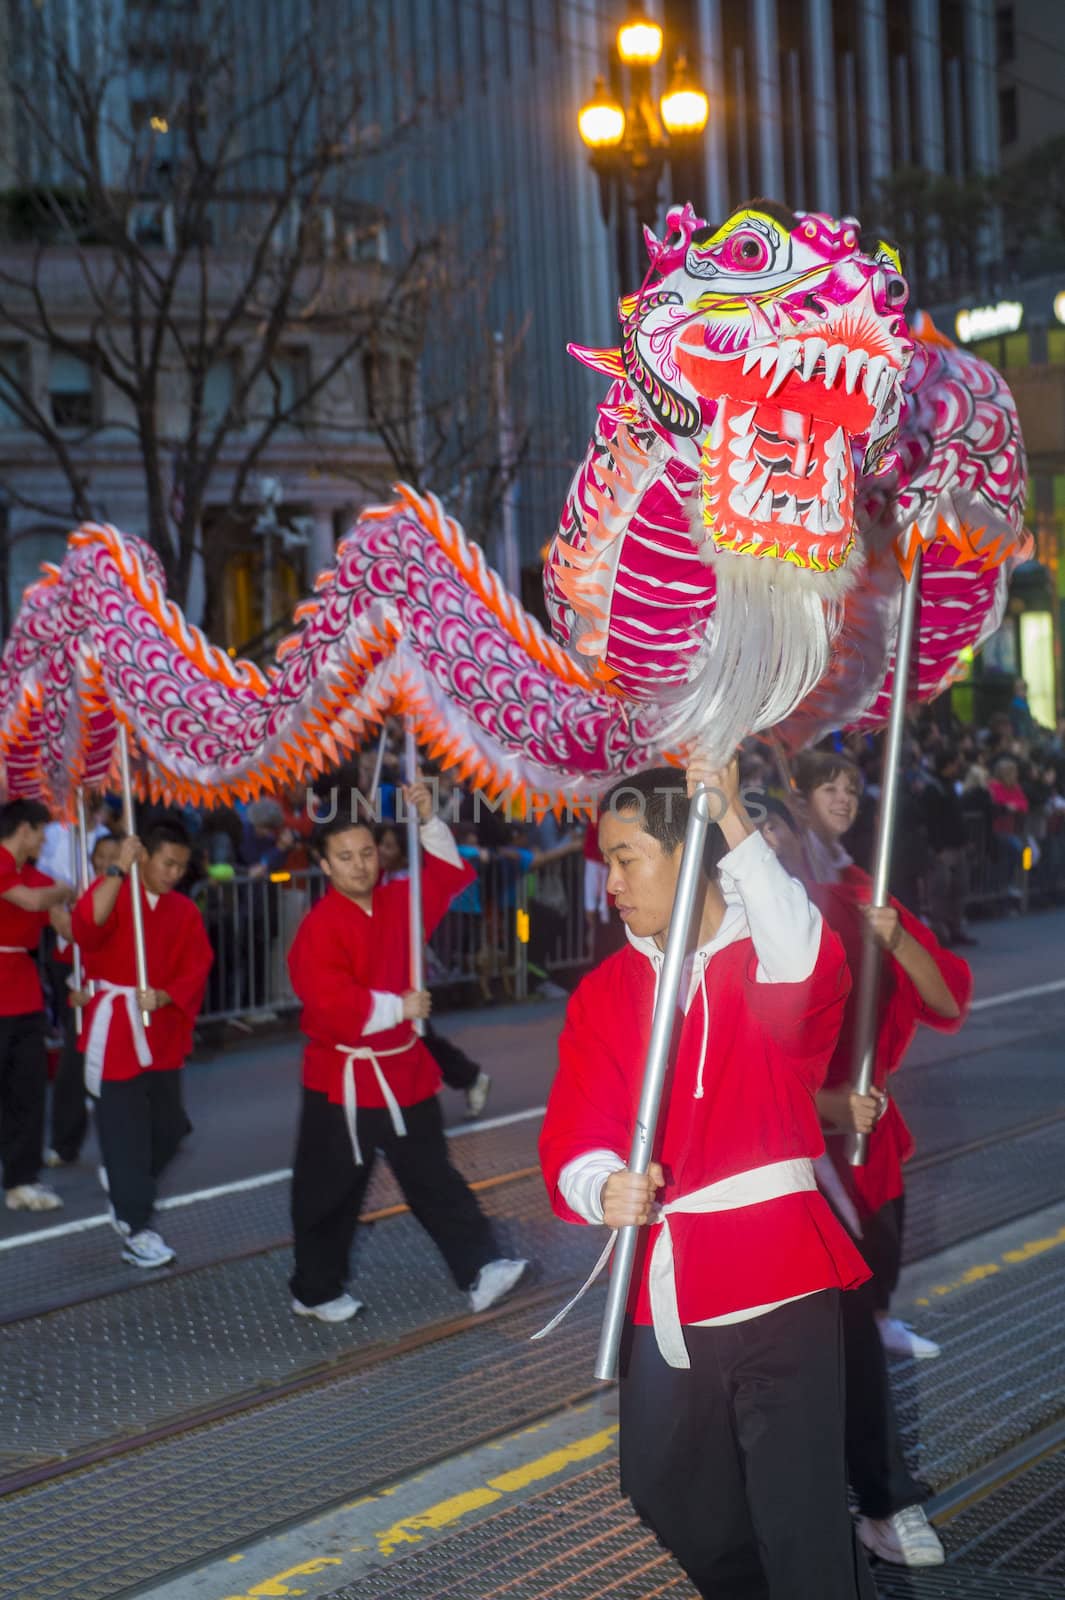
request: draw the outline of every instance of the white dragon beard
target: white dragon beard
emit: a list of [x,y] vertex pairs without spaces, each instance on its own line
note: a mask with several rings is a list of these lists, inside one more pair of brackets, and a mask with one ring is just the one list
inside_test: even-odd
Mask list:
[[774,560],[728,555],[715,555],[716,604],[707,635],[687,681],[662,704],[662,723],[655,733],[664,745],[697,747],[712,763],[725,764],[745,737],[771,728],[791,714],[827,672],[842,619],[841,597],[854,581],[862,560],[856,550],[834,596],[813,591],[805,581],[811,575]]

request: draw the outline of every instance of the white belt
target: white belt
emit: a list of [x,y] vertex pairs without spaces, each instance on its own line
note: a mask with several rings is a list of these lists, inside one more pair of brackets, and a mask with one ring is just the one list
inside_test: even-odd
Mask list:
[[407,1130],[400,1106],[380,1067],[380,1059],[397,1056],[412,1048],[418,1040],[413,1036],[406,1044],[389,1050],[376,1050],[370,1046],[350,1047],[338,1044],[334,1047],[345,1057],[343,1072],[343,1104],[356,1165],[363,1165],[363,1159],[357,1135],[357,1102],[354,1062],[361,1060],[369,1060],[386,1105],[397,1137],[404,1137]]
[[[739,1209],[803,1191],[815,1190],[817,1186],[811,1159],[801,1158],[765,1165],[707,1185],[657,1208],[657,1219],[662,1223],[651,1253],[648,1279],[652,1319],[658,1348],[664,1360],[673,1368],[688,1368],[690,1364],[678,1307],[673,1248],[669,1217],[680,1214],[708,1214]],[[584,1285],[567,1305],[532,1339],[540,1339],[552,1331],[587,1292],[607,1264],[617,1238],[615,1229]]]
[[94,1012],[85,1048],[85,1082],[87,1091],[94,1096],[99,1096],[102,1082],[105,1051],[111,1025],[114,1006],[118,999],[124,1000],[138,1063],[143,1069],[152,1065],[152,1057],[140,1009],[137,1004],[137,987],[116,985],[105,980],[97,980],[99,1001]]

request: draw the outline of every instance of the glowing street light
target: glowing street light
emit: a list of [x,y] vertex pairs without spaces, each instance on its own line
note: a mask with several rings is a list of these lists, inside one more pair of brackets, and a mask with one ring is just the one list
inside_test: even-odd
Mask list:
[[676,60],[669,86],[660,103],[662,121],[668,134],[674,138],[700,134],[705,129],[709,113],[709,100],[707,94],[690,78],[686,56],[680,55]]
[[578,116],[578,125],[581,137],[586,146],[593,151],[613,149],[620,145],[625,134],[626,118],[624,110],[607,88],[604,78],[600,76],[596,80],[592,97],[582,108]]
[[636,15],[622,25],[617,33],[617,51],[622,64],[632,67],[650,67],[656,64],[661,55],[663,46],[663,31],[660,25],[642,15]]

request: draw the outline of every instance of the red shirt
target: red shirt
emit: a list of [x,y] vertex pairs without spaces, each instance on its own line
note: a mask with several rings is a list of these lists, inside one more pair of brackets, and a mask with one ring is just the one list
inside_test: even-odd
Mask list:
[[[49,923],[47,912],[28,912],[0,897],[0,946],[13,948],[0,950],[0,1016],[17,1016],[43,1011],[44,1002],[35,955],[42,931]],[[41,873],[29,862],[18,868],[10,851],[0,845],[0,895],[16,885],[29,888],[51,887],[55,880]]]
[[[818,957],[809,978],[800,983],[756,983],[757,957],[751,937],[742,937],[711,956],[703,981],[708,1017],[697,992],[685,1013],[663,1099],[654,1152],[667,1177],[658,1199],[664,1203],[718,1180],[780,1161],[820,1155],[824,1146],[814,1100],[836,1041],[850,980],[838,939],[823,925]],[[671,1217],[680,1321],[689,1324],[833,1287],[848,1288],[868,1278],[868,1269],[820,1192],[814,1188],[730,1211]],[[560,1193],[559,1176],[570,1161],[595,1149],[610,1150],[627,1162],[653,1013],[655,973],[645,955],[628,945],[583,979],[568,1005],[558,1068],[540,1138],[540,1160],[554,1211],[566,1221],[581,1221]],[[642,1229],[628,1311],[640,1325],[652,1322],[647,1284],[648,1256],[658,1232],[654,1226]],[[701,1062],[704,1093],[695,1094]]]
[[[150,1070],[172,1070],[182,1066],[192,1045],[193,1025],[201,1007],[213,955],[200,912],[190,899],[175,891],[158,896],[154,907],[141,887],[148,986],[166,991],[172,1002],[152,1013],[145,1033],[151,1055]],[[131,881],[122,883],[112,914],[98,927],[93,919],[92,896],[101,879],[97,879],[76,903],[72,915],[74,939],[82,951],[85,978],[127,987],[137,986]],[[129,1079],[141,1072],[125,1002],[120,996],[114,1003],[104,1053],[103,1076],[105,1081]],[[83,1036],[88,1039],[96,1013],[106,997],[99,988],[83,1013]]]
[[[891,1073],[898,1069],[920,1023],[949,1034],[961,1029],[972,997],[972,974],[966,962],[941,946],[929,928],[896,900],[891,900],[905,930],[932,955],[960,1011],[957,1018],[944,1017],[926,1005],[906,971],[890,955],[883,958],[878,999],[877,1039],[873,1082],[883,1090]],[[830,1088],[852,1080],[858,984],[864,949],[864,919],[860,907],[871,900],[871,879],[854,865],[847,868],[836,883],[815,885],[811,892],[825,919],[842,940],[855,983],[825,1081]],[[870,1215],[904,1192],[903,1164],[912,1156],[916,1143],[893,1097],[869,1139],[865,1166],[855,1168],[846,1161],[842,1137],[829,1137],[828,1146],[833,1161],[862,1211]]]
[[[435,1061],[408,1021],[365,1037],[362,1031],[372,1012],[374,991],[401,994],[411,989],[409,884],[404,878],[374,887],[371,915],[331,887],[302,920],[287,958],[293,987],[302,1004],[301,1028],[306,1037],[301,1078],[306,1088],[325,1093],[332,1104],[343,1104],[344,1055],[335,1047],[369,1045],[382,1053],[379,1066],[400,1106],[412,1105],[436,1092],[441,1078]],[[475,874],[465,862],[456,867],[425,850],[423,854],[422,890],[424,935],[428,938],[445,915],[452,898],[474,880]],[[362,1107],[381,1107],[386,1103],[370,1061],[354,1062],[357,1104]],[[383,1055],[413,1040],[413,1045],[394,1056]]]

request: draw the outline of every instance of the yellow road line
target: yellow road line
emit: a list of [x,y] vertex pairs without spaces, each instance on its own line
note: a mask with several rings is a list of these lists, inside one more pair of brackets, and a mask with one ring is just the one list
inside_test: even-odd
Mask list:
[[1024,1264],[1037,1257],[1065,1245],[1065,1227],[1057,1233],[1028,1241],[1018,1247],[1004,1252],[997,1260],[975,1264],[955,1279],[932,1287],[925,1296],[918,1298],[914,1303],[925,1308],[936,1301],[1000,1273],[1004,1268]]
[[[369,1535],[373,1545],[357,1544],[349,1547],[349,1553],[362,1553],[373,1547],[385,1560],[431,1533],[453,1526],[472,1513],[552,1477],[573,1465],[606,1453],[613,1445],[618,1431],[616,1423],[512,1469],[496,1474],[470,1489],[444,1499]],[[269,1600],[305,1595],[307,1590],[290,1582],[343,1564],[342,1556],[316,1557],[259,1581],[238,1594],[225,1595],[224,1600]],[[353,1510],[393,1497],[402,1485],[393,1485],[375,1494],[360,1498],[342,1509]],[[540,1431],[548,1423],[540,1422],[520,1431],[519,1437]],[[234,1562],[245,1558],[241,1554],[227,1558]]]

